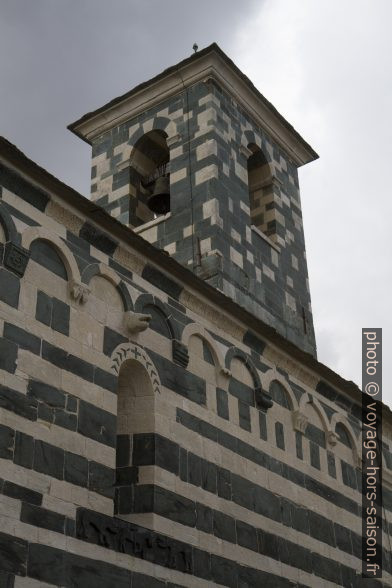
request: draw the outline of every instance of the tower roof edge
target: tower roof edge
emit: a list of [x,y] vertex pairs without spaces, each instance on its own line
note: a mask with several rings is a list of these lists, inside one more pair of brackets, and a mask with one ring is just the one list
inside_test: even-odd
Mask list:
[[172,66],[120,96],[115,98],[99,108],[84,115],[66,127],[86,142],[90,144],[99,136],[111,128],[126,121],[165,99],[180,93],[184,88],[212,77],[233,96],[257,123],[269,133],[284,149],[298,166],[311,162],[320,157],[295,129],[264,96],[216,43],[212,44]]

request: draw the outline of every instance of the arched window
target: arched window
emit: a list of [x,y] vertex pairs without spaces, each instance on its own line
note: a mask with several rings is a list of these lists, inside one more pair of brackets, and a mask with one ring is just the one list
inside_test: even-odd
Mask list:
[[274,191],[271,170],[264,153],[256,144],[250,143],[247,148],[253,153],[249,156],[247,164],[250,207],[251,223],[253,225],[267,236],[273,235],[276,231],[274,209]]
[[117,423],[116,475],[115,512],[120,515],[132,513],[132,489],[138,478],[138,466],[142,464],[143,456],[153,449],[154,415],[154,392],[150,377],[145,367],[138,360],[130,359],[122,364],[118,378]]
[[170,211],[170,192],[169,165],[170,153],[166,142],[167,134],[160,130],[154,130],[145,134],[136,142],[131,156],[130,187],[131,204],[130,213],[130,226],[136,227]]

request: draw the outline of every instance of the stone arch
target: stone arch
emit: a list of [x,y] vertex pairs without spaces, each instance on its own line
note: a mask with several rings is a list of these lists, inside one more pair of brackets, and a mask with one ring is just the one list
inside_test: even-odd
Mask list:
[[132,300],[126,285],[114,270],[102,263],[94,263],[87,266],[82,273],[81,279],[84,284],[88,285],[93,277],[99,276],[109,281],[116,289],[123,303],[124,311],[133,311],[133,305]]
[[[137,469],[144,457],[146,442],[150,449],[149,455],[154,449],[155,422],[156,408],[155,404],[157,395],[161,392],[161,385],[158,372],[149,356],[143,348],[133,343],[124,343],[117,346],[111,355],[112,365],[112,371],[118,376],[117,383],[116,468],[115,497],[115,513],[119,515],[128,515],[132,513],[131,505],[134,486],[137,482]],[[150,466],[154,463],[152,459]]]
[[274,222],[275,220],[275,212],[274,208],[276,187],[274,184],[274,173],[273,168],[264,150],[254,142],[250,142],[247,146],[247,172],[250,218],[251,224],[266,235],[271,235],[275,233],[276,229]]
[[182,335],[182,343],[187,346],[189,345],[189,341],[192,336],[198,336],[206,341],[209,346],[212,355],[214,360],[215,366],[221,371],[225,370],[225,365],[223,356],[212,336],[208,332],[205,328],[201,326],[196,323],[189,323],[184,329]]
[[330,423],[327,415],[324,409],[318,399],[313,396],[311,396],[310,402],[321,420],[324,430],[327,436],[330,427]]
[[169,118],[160,116],[153,119],[153,129],[157,129],[161,130],[165,132],[168,140],[172,139],[176,136],[177,132],[177,126],[175,122]]
[[45,241],[55,249],[64,263],[68,277],[68,281],[71,285],[71,287],[76,284],[80,284],[81,280],[79,269],[71,251],[63,241],[56,235],[42,227],[29,227],[22,233],[21,242],[22,247],[28,250],[30,249],[32,243],[37,240]]
[[331,422],[331,430],[336,434],[336,428],[338,424],[342,425],[345,429],[351,441],[352,446],[357,446],[357,440],[354,432],[349,422],[345,416],[339,413],[335,413],[332,417]]
[[353,454],[354,462],[357,468],[362,460],[362,451],[359,440],[357,439],[355,434],[348,420],[343,414],[336,413],[332,416],[331,423],[331,430],[330,443],[335,446],[338,440],[338,435],[336,431],[337,426],[339,425],[344,428],[349,438],[351,443],[351,447]]
[[13,220],[11,215],[7,209],[4,203],[0,201],[0,224],[3,229],[5,237],[5,242],[19,243],[19,236],[16,229],[15,224]]
[[[173,145],[177,143],[178,137],[176,123],[167,117],[158,116],[147,121],[134,132],[129,140],[127,149],[123,156],[124,161],[129,160],[130,223],[134,228],[151,221],[160,216],[170,212],[170,176],[171,156],[170,151]],[[160,197],[151,198],[156,189]]]
[[[129,142],[131,149],[129,155],[130,163],[137,171],[141,171],[141,161],[137,161],[141,158],[137,156],[142,152],[140,146],[141,144],[146,143],[148,139],[154,140],[157,142],[156,151],[160,143],[161,147],[168,137],[166,131],[158,126],[154,127],[154,124],[150,129],[145,131],[141,128],[133,135]],[[151,153],[151,165],[158,162],[157,156],[160,156],[160,153]],[[146,170],[143,165],[142,171],[145,172],[150,170]],[[150,145],[150,152],[153,145]],[[167,153],[169,151],[167,147]]]
[[97,275],[101,276],[105,278],[115,286],[118,286],[121,280],[114,270],[101,263],[101,264],[96,263],[92,263],[83,270],[81,278],[84,283],[88,284],[93,277]]
[[164,132],[167,136],[167,140],[173,139],[177,134],[177,126],[174,121],[167,117],[160,116],[156,116],[151,122],[151,124],[148,129],[144,129],[142,125],[137,129],[135,131],[129,139],[128,141],[129,149],[124,155],[124,159],[130,159],[135,145],[140,138],[148,132],[152,130],[159,130]]
[[140,313],[150,312],[145,310],[147,306],[155,307],[161,314],[170,335],[170,339],[180,340],[180,334],[178,328],[176,324],[172,318],[169,310],[166,304],[157,297],[150,294],[140,294],[135,303],[135,312]]
[[[143,225],[157,217],[170,211],[170,150],[167,142],[168,134],[160,128],[159,124],[155,126],[152,122],[147,128],[139,129],[132,138],[132,147],[129,158],[129,185],[131,210],[130,221],[133,226]],[[150,200],[159,182],[159,192],[163,197]]]
[[308,414],[306,414],[306,407],[310,405],[321,421],[322,429],[328,442],[330,442],[331,436],[330,424],[326,413],[319,401],[310,394],[305,392],[301,397],[297,409],[293,413],[293,426],[295,430],[304,433],[309,422]]
[[300,411],[304,411],[306,405],[310,404],[316,413],[319,417],[322,424],[323,429],[327,437],[330,430],[330,424],[327,416],[323,408],[317,398],[310,394],[306,393],[302,395],[299,403],[299,407]]
[[154,394],[161,394],[161,383],[158,371],[148,354],[142,347],[135,344],[135,343],[130,342],[120,344],[115,348],[111,355],[111,370],[117,375],[119,375],[121,365],[126,361],[130,359],[138,361],[146,370],[151,380]]
[[[152,433],[154,430],[155,419],[154,402],[154,391],[151,379],[143,363],[134,358],[128,358],[122,362],[119,369],[117,387],[117,437],[127,437],[131,440],[133,435],[141,433]],[[128,462],[124,467],[132,465]],[[132,447],[132,442],[128,444]],[[117,459],[117,464],[121,460]]]
[[229,348],[226,354],[225,359],[225,365],[228,370],[230,370],[230,366],[232,359],[236,358],[240,359],[246,366],[250,373],[252,377],[255,389],[257,388],[261,388],[261,383],[259,375],[250,357],[242,350],[234,346]]
[[254,390],[254,395],[255,405],[259,410],[267,411],[273,404],[271,397],[263,390],[260,378],[256,368],[250,357],[242,350],[234,346],[229,348],[225,357],[225,364],[228,376],[231,376],[230,367],[232,360],[236,358],[243,362],[245,366],[248,370],[252,378]]
[[247,131],[244,131],[241,137],[241,145],[246,149],[244,150],[248,149],[248,144],[253,144],[257,145],[257,147],[261,149],[262,147],[262,141],[261,136],[250,130],[245,130]]
[[296,411],[299,409],[298,402],[291,388],[288,384],[285,378],[275,369],[270,369],[262,375],[262,380],[263,388],[268,392],[273,381],[277,381],[282,386],[285,391],[290,407],[290,411]]

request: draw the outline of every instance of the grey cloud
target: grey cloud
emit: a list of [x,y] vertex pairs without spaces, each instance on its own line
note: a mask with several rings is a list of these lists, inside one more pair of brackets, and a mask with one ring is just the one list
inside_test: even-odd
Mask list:
[[[392,323],[388,309],[392,279],[390,221],[392,210],[390,191],[392,72],[390,65],[392,4],[386,0],[373,4],[362,0],[339,2],[304,0],[294,3],[282,0],[272,2],[221,0],[190,2],[175,0],[158,1],[92,0],[2,0],[0,10],[0,132],[45,168],[86,195],[89,191],[90,148],[66,130],[66,125],[190,54],[195,41],[202,47],[216,40],[256,83],[260,89],[320,153],[320,160],[300,170],[305,231],[313,306],[320,359],[346,377],[360,383],[360,334],[362,326],[384,326],[385,359],[391,346]],[[392,402],[392,394],[388,392],[392,367],[385,366],[385,400]]]
[[155,0],[149,1],[63,0],[59,2],[51,0],[4,0],[1,11],[0,28],[1,80],[0,100],[1,106],[1,133],[47,169],[86,195],[89,190],[89,148],[65,129],[66,125],[86,112],[91,111],[191,54],[193,45],[196,41],[200,48],[216,41],[229,52],[231,39],[245,17],[261,3],[253,0],[244,0],[241,5],[231,0],[200,1],[196,3],[173,0],[163,2]]

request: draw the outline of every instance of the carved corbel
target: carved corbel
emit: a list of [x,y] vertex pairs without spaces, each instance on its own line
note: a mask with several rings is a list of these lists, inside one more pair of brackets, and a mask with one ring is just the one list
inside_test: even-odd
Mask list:
[[263,391],[261,387],[256,387],[255,390],[255,397],[256,407],[261,410],[266,411],[273,406],[273,401],[270,395]]
[[227,378],[231,378],[232,377],[232,373],[231,372],[228,368],[224,367],[222,367],[220,371],[221,374]]
[[332,446],[334,446],[337,444],[338,438],[335,432],[331,431],[328,431],[327,434],[327,443]]
[[295,411],[294,411],[292,416],[293,422],[293,429],[299,432],[304,433],[308,424],[308,418],[304,413],[299,410]]
[[90,289],[85,283],[74,281],[76,280],[71,280],[70,285],[70,293],[72,298],[81,304],[86,304],[87,300],[90,293]]
[[128,331],[133,334],[141,332],[147,329],[149,325],[151,319],[151,315],[139,313],[136,313],[132,311],[126,311],[125,314],[125,324]]

